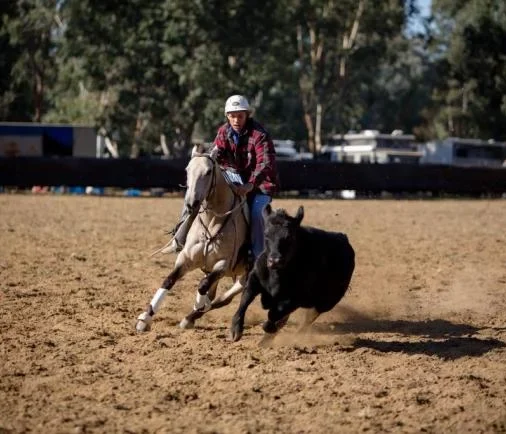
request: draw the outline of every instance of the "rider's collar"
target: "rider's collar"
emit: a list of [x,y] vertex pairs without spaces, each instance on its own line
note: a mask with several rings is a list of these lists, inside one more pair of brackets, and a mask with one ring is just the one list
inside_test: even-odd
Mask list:
[[251,118],[248,118],[242,130],[238,133],[234,130],[230,124],[231,123],[228,123],[227,132],[228,137],[231,138],[235,135],[240,136],[238,137],[248,134],[251,124]]

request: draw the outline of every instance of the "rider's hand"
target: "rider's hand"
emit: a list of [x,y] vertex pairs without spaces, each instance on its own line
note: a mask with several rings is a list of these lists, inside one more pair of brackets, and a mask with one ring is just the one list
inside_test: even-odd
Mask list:
[[239,185],[235,185],[234,187],[234,191],[237,195],[241,196],[245,196],[250,192],[253,190],[253,184],[249,183],[245,183],[247,184]]

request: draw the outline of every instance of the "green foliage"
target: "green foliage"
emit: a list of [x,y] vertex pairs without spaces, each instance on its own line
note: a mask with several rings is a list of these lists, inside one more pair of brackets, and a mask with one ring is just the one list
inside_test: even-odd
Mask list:
[[434,1],[437,23],[451,29],[451,33],[437,33],[436,38],[441,45],[448,46],[441,63],[445,64],[446,72],[435,88],[434,98],[439,106],[435,118],[435,122],[441,135],[455,135],[506,140],[506,106],[504,96],[506,92],[506,4],[500,0],[467,0],[457,7],[448,1]]
[[309,133],[309,148],[317,152],[321,144],[321,131],[346,130],[356,125],[369,109],[364,105],[363,92],[372,86],[382,68],[382,62],[388,58],[393,59],[396,53],[389,48],[391,42],[401,34],[408,15],[412,9],[410,1],[371,2],[364,0],[357,1],[351,0],[336,2],[329,0],[291,1],[294,25],[295,51],[299,88],[303,105],[305,122]]
[[[57,0],[10,0],[3,3],[2,26],[0,33],[1,44],[6,48],[2,52],[4,56],[1,67],[4,72],[1,87],[3,93],[1,100],[3,116],[16,120],[23,120],[30,118],[38,122],[49,103],[45,98],[45,89],[54,80],[55,36],[58,30],[57,11]],[[6,105],[11,105],[10,109],[6,109]],[[32,106],[30,111],[27,106]]]
[[366,128],[415,132],[421,139],[451,134],[506,139],[506,6],[502,0],[433,0],[433,16],[427,20],[426,33],[409,35],[405,26],[417,12],[417,0],[391,0],[379,3],[368,0],[259,0],[253,4],[243,0],[10,0],[2,2],[0,37],[0,116],[2,120],[41,120],[47,122],[90,124],[102,127],[119,145],[121,155],[131,155],[135,150],[154,151],[163,133],[172,154],[184,153],[194,137],[211,141],[219,124],[224,121],[223,107],[225,99],[233,93],[247,94],[258,118],[276,138],[306,139],[311,149],[328,134]]

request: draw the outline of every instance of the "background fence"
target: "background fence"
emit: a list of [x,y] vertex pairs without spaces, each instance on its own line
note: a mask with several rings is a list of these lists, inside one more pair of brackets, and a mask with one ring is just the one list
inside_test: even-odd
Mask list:
[[[282,191],[299,191],[356,190],[360,192],[377,193],[384,191],[395,193],[400,192],[412,193],[421,192],[460,194],[498,194],[506,192],[506,168],[470,168],[436,165],[389,164],[351,164],[322,161],[299,161],[295,162],[279,161],[278,165]],[[0,185],[5,186],[30,187],[36,185],[60,186],[58,185],[134,188],[164,188],[168,190],[178,190],[180,185],[185,183],[185,166],[188,160],[134,159],[105,159],[66,157],[59,158],[17,157],[19,158],[0,158]]]

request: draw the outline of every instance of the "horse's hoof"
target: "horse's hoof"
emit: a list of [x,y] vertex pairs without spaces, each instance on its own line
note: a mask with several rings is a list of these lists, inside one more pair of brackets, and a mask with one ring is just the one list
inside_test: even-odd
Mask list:
[[148,332],[151,328],[152,318],[147,312],[143,312],[137,319],[136,327],[136,331],[140,333],[144,332]]
[[183,318],[180,323],[179,326],[180,328],[185,329],[190,329],[194,328],[195,323],[193,322],[195,321],[191,321],[186,318]]
[[197,293],[197,297],[193,310],[205,313],[211,310],[212,304],[211,300],[210,299],[207,294],[203,295]]

